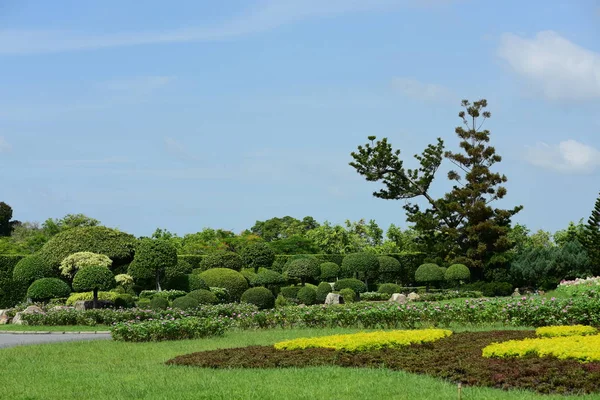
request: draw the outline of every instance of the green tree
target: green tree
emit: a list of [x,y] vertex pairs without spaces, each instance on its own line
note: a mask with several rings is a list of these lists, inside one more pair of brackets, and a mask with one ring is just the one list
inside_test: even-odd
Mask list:
[[595,206],[587,223],[584,228],[584,231],[582,237],[583,244],[590,258],[595,274],[600,274],[600,194],[596,201]]
[[275,253],[268,244],[261,242],[249,245],[242,249],[241,254],[241,258],[246,268],[253,268],[257,274],[260,267],[269,269],[273,263],[275,258]]
[[13,216],[13,210],[8,204],[4,202],[0,202],[0,237],[6,237],[10,236],[12,231],[12,227],[11,220]]
[[42,228],[46,234],[46,235],[50,237],[55,235],[66,230],[79,227],[91,227],[100,225],[100,221],[82,214],[68,214],[61,219],[48,219],[42,224]]
[[131,275],[135,278],[148,278],[150,275],[154,277],[157,291],[161,291],[160,280],[166,269],[177,265],[177,254],[176,250],[171,244],[166,241],[146,238],[144,238],[139,241],[132,264],[135,267],[131,268]]
[[[350,155],[355,159],[349,164],[369,181],[381,182],[385,188],[373,193],[375,197],[386,199],[413,199],[422,197],[428,202],[429,208],[423,210],[415,203],[408,201],[404,207],[408,220],[419,234],[419,239],[429,251],[443,259],[464,263],[478,271],[482,277],[484,268],[508,267],[507,252],[513,245],[507,236],[510,228],[511,218],[523,208],[519,206],[508,210],[491,207],[490,203],[505,197],[507,190],[503,185],[508,180],[504,175],[491,171],[491,167],[502,160],[493,146],[489,146],[490,131],[481,129],[483,122],[492,115],[486,110],[487,100],[476,101],[472,104],[464,99],[462,105],[465,110],[458,114],[464,125],[456,128],[455,132],[460,140],[461,152],[444,151],[444,141],[439,137],[437,143],[428,146],[421,155],[414,155],[420,166],[416,169],[406,169],[400,157],[400,150],[394,150],[386,138],[375,142],[376,136],[369,136],[370,143],[360,147]],[[449,171],[447,177],[453,184],[452,190],[439,199],[434,198],[431,191],[431,185],[444,157],[459,169]]]
[[576,224],[571,220],[566,230],[560,230],[556,232],[553,236],[554,243],[558,246],[563,246],[569,242],[578,241],[582,243],[586,240],[584,239],[585,233],[585,226],[582,219]]
[[311,239],[308,238],[301,235],[296,234],[285,238],[268,242],[268,244],[275,253],[276,254],[285,254],[289,255],[302,254],[311,254],[318,253],[319,250]]
[[256,221],[255,225],[250,230],[251,232],[256,234],[266,241],[269,242],[287,238],[294,235],[302,235],[308,231],[316,228],[320,225],[313,217],[307,216],[300,220],[297,219],[290,216],[286,216],[281,218],[277,217],[262,221]]
[[115,278],[111,271],[105,266],[101,266],[89,266],[78,271],[75,275],[73,281],[73,289],[78,292],[93,291],[93,309],[97,308],[98,296],[98,290],[108,290],[114,287],[116,283]]

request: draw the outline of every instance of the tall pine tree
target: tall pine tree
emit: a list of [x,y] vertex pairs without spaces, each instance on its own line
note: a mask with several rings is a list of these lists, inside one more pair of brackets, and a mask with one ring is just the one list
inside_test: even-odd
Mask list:
[[[483,122],[492,115],[486,110],[487,100],[480,100],[473,103],[463,99],[462,105],[464,109],[459,114],[464,126],[457,127],[455,131],[460,140],[461,152],[444,151],[444,142],[439,138],[437,144],[428,146],[421,155],[414,155],[420,165],[417,169],[405,169],[398,150],[394,150],[386,138],[375,142],[376,137],[369,136],[370,143],[360,147],[351,154],[354,160],[349,164],[369,181],[381,182],[384,187],[373,195],[385,199],[408,199],[424,198],[429,206],[422,211],[418,204],[407,201],[404,207],[408,220],[419,234],[420,239],[429,251],[443,261],[464,263],[473,268],[476,277],[482,277],[484,268],[506,267],[508,260],[506,253],[513,245],[507,236],[512,216],[522,210],[521,206],[506,210],[491,207],[490,203],[503,198],[507,192],[503,184],[508,180],[504,175],[491,171],[491,167],[502,159],[490,145],[490,131],[481,129]],[[430,187],[444,158],[453,163],[459,169],[448,172],[448,179],[455,183],[453,187],[443,198],[435,199],[431,196]]]
[[600,274],[600,194],[594,208],[585,228],[584,227],[583,244],[587,251],[592,263],[593,272],[597,275]]

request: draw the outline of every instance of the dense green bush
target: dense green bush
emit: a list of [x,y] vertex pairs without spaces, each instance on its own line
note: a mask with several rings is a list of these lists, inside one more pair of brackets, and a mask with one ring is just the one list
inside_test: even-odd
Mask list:
[[172,303],[173,308],[176,308],[184,310],[188,310],[192,309],[197,308],[200,304],[199,300],[193,297],[188,296],[184,296],[182,297],[176,298]]
[[307,305],[311,305],[316,303],[317,297],[317,293],[315,289],[311,287],[307,286],[303,286],[298,292],[297,297],[300,302],[301,303]]
[[325,282],[321,282],[318,286],[316,292],[316,302],[319,303],[324,303],[327,297],[327,295],[333,291],[331,286],[329,283]]
[[390,295],[397,293],[402,293],[402,288],[400,285],[392,283],[383,283],[385,284],[380,284],[378,288],[378,292]]
[[352,253],[354,254],[349,254],[344,257],[341,267],[342,275],[348,278],[354,277],[363,280],[368,285],[368,280],[375,280],[377,277],[379,266],[379,262],[376,255],[369,253]]
[[229,268],[215,268],[202,272],[199,277],[210,287],[219,287],[227,289],[232,301],[239,301],[242,295],[248,288],[248,283],[241,273]]
[[367,291],[367,286],[361,281],[357,279],[353,278],[347,278],[345,279],[341,279],[334,283],[334,288],[336,291],[340,291],[346,288],[352,289],[355,294],[363,293]]
[[195,299],[198,300],[199,304],[217,304],[219,301],[217,297],[214,293],[209,290],[203,289],[198,289],[189,293],[187,296]]
[[202,260],[205,256],[206,255],[196,254],[179,254],[178,256],[178,260],[181,260],[186,262],[190,264],[192,268],[192,270],[195,269],[200,268],[200,265]]
[[486,297],[495,297],[510,296],[513,292],[513,284],[506,282],[487,282],[479,281],[473,283],[462,285],[460,289],[462,293],[467,292],[474,292],[472,291],[480,292]]
[[425,283],[428,290],[430,284],[442,281],[444,278],[444,274],[438,265],[430,263],[420,265],[415,274],[415,281],[421,283]]
[[113,262],[113,267],[131,263],[135,250],[136,240],[134,236],[112,229],[100,226],[93,226],[91,227],[78,227],[66,230],[52,237],[42,248],[39,254],[46,264],[57,270],[64,259],[70,255],[79,252],[89,252],[103,254],[109,257]]
[[35,281],[30,285],[27,291],[27,297],[35,301],[40,301],[44,302],[54,298],[67,298],[71,292],[69,285],[65,282],[57,278],[43,278]]
[[175,247],[169,241],[146,238],[142,238],[138,243],[135,251],[135,255],[133,261],[129,267],[129,274],[136,279],[145,279],[154,278],[156,286],[156,290],[161,290],[160,283],[161,278],[166,269],[175,267],[178,261]]
[[301,287],[299,286],[288,286],[286,287],[282,287],[280,290],[281,295],[285,297],[287,299],[297,299],[298,291],[299,291]]
[[345,289],[340,290],[340,294],[343,298],[345,303],[352,303],[356,301],[357,300],[357,296],[355,291],[350,288],[343,288]]
[[289,278],[294,279],[299,279],[304,286],[305,282],[318,278],[320,274],[320,269],[319,264],[316,258],[312,257],[304,257],[292,260],[287,267],[285,272]]
[[0,255],[0,309],[9,308],[14,306],[24,300],[28,285],[13,280],[13,272],[15,267],[22,258],[24,257],[20,255]]
[[452,264],[445,272],[444,277],[446,281],[450,282],[459,283],[462,281],[466,281],[470,279],[470,270],[465,265],[461,264]]
[[275,271],[263,268],[260,268],[253,282],[253,285],[258,286],[263,286],[273,290],[274,287],[279,287],[287,282],[283,275]]
[[379,269],[378,273],[380,282],[401,282],[402,266],[400,262],[396,258],[389,256],[381,256],[377,257],[379,262]]
[[131,308],[135,306],[135,300],[133,296],[129,294],[123,293],[125,294],[120,294],[115,298],[113,302],[115,307],[118,308]]
[[[74,306],[77,301],[89,301],[93,300],[94,296],[93,291],[88,292],[72,293],[67,299],[65,305],[70,306]],[[108,291],[98,291],[98,300],[101,300],[113,302],[121,295],[118,293]]]
[[21,259],[14,268],[13,273],[13,280],[28,286],[33,282],[38,279],[52,277],[56,277],[55,271],[48,265],[47,265],[39,255],[35,254]]
[[320,279],[323,281],[332,281],[336,280],[339,276],[341,270],[339,265],[335,263],[331,262],[320,263],[320,272],[321,270]]
[[89,266],[101,266],[109,268],[112,264],[112,261],[107,255],[90,252],[79,252],[70,255],[61,261],[59,268],[62,276],[69,278],[73,278],[78,269],[85,268]]
[[136,306],[141,309],[149,309],[150,307],[150,303],[151,299],[149,298],[139,298],[136,303]]
[[186,276],[188,280],[187,290],[191,292],[195,290],[202,289],[208,290],[210,288],[209,287],[203,279],[197,274],[188,274],[190,275],[186,275]]
[[82,268],[78,270],[73,279],[72,285],[74,290],[79,292],[88,291],[92,291],[94,295],[93,301],[94,303],[94,308],[96,308],[98,299],[97,295],[99,290],[109,290],[115,286],[116,282],[112,273],[107,267],[101,266],[87,266],[89,267]]
[[258,242],[250,244],[242,249],[241,256],[242,261],[245,267],[254,269],[257,273],[259,268],[263,268],[270,269],[275,259],[275,254],[269,245],[263,242]]
[[184,259],[177,257],[177,263],[174,265],[165,269],[165,288],[168,289],[180,290],[189,291],[189,283],[187,275],[191,274],[193,270],[192,266],[189,262]]
[[156,297],[162,297],[170,301],[174,300],[176,298],[185,296],[187,294],[185,291],[177,290],[164,290],[160,291],[152,290],[145,290],[140,292],[139,297],[142,298],[146,298],[150,299]]
[[231,269],[235,271],[240,271],[243,265],[242,259],[240,255],[236,253],[228,251],[219,251],[214,253],[206,255],[202,260],[199,267],[203,272],[210,269],[225,268]]
[[198,318],[194,318],[190,317],[171,321],[160,321],[156,320],[137,323],[119,323],[111,328],[111,332],[113,339],[119,341],[140,342],[172,340],[195,339],[223,335],[228,326],[224,319]]
[[276,299],[275,302],[275,308],[280,308],[288,306],[290,304],[289,300],[285,298],[282,294],[279,294]]
[[231,297],[227,289],[218,287],[210,287],[209,290],[212,293],[217,297],[219,303],[226,303],[230,302]]
[[268,309],[274,307],[275,299],[272,292],[268,289],[264,287],[256,287],[248,289],[244,292],[241,298],[241,301],[247,303],[252,304],[256,306],[260,309]]
[[151,299],[149,305],[150,309],[155,310],[164,310],[168,308],[169,306],[169,302],[166,298],[157,296]]

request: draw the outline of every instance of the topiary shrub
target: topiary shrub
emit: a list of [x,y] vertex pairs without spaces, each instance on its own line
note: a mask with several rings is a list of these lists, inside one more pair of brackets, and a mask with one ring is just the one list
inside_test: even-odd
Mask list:
[[187,277],[188,283],[187,288],[190,292],[196,290],[202,289],[209,290],[209,285],[207,285],[205,281],[197,274],[188,274]]
[[203,289],[198,289],[189,293],[187,296],[195,299],[198,300],[199,304],[215,304],[219,303],[219,301],[217,297],[214,293],[209,290]]
[[47,264],[43,260],[39,255],[32,255],[21,259],[15,266],[12,274],[13,280],[20,283],[28,286],[36,280],[43,278],[56,277],[55,271]]
[[380,285],[379,284],[378,291],[380,293],[382,293],[390,295],[397,293],[402,293],[402,288],[400,285],[392,283],[385,283]]
[[291,300],[297,299],[298,291],[299,291],[301,287],[297,286],[288,286],[286,287],[282,287],[280,290],[281,295],[285,297],[287,299],[293,299]]
[[149,305],[150,309],[155,310],[164,310],[168,308],[169,306],[169,302],[166,298],[157,296],[151,299]]
[[100,254],[89,252],[79,252],[70,255],[61,261],[59,268],[62,276],[72,279],[77,270],[83,268],[91,266],[102,266],[108,268],[112,265],[112,260],[104,254]]
[[65,282],[57,278],[43,278],[35,281],[30,285],[27,291],[27,297],[35,301],[45,302],[54,298],[67,298],[71,292],[69,285]]
[[428,292],[431,283],[439,282],[444,279],[444,275],[442,271],[438,265],[431,263],[420,265],[415,273],[415,278],[416,282],[422,283],[426,283],[426,291]]
[[287,283],[287,281],[283,275],[275,271],[263,268],[260,268],[253,282],[254,286],[263,286],[270,290],[275,294],[278,294],[281,286]]
[[25,299],[26,292],[29,285],[13,280],[13,272],[15,267],[24,256],[18,255],[0,255],[0,309],[10,308],[21,302]]
[[334,288],[336,291],[340,291],[346,288],[352,289],[355,294],[363,293],[367,291],[367,286],[361,281],[357,279],[353,278],[347,278],[345,279],[341,279],[334,283]]
[[344,257],[341,268],[343,274],[347,277],[354,277],[363,280],[367,286],[369,282],[367,281],[376,279],[379,267],[379,262],[376,255],[369,253],[352,253],[354,254],[349,254]]
[[243,263],[246,268],[252,268],[256,272],[258,272],[259,268],[270,268],[275,260],[275,253],[267,243],[260,242],[250,244],[242,249],[241,254],[241,258]]
[[187,275],[191,274],[193,270],[192,266],[189,262],[184,259],[178,257],[176,264],[165,269],[165,289],[180,290],[189,291],[189,284]]
[[321,264],[320,265],[320,279],[323,281],[332,281],[336,280],[339,276],[341,271],[340,266],[335,263],[331,262],[326,262]]
[[161,291],[160,280],[166,269],[174,267],[177,263],[177,253],[175,247],[167,241],[161,240],[144,238],[140,240],[136,248],[135,256],[133,261],[129,267],[129,274],[136,279],[147,279],[153,277],[156,285],[156,290]]
[[303,286],[306,282],[306,281],[318,278],[320,274],[320,267],[318,262],[315,258],[311,257],[301,257],[303,258],[298,258],[290,262],[286,269],[286,273],[289,278],[296,279],[300,280]]
[[112,273],[107,267],[99,266],[88,266],[77,271],[72,283],[74,290],[79,292],[86,291],[93,291],[93,308],[97,308],[98,294],[98,290],[108,290],[115,286],[116,282]]
[[452,264],[445,272],[444,277],[446,281],[454,283],[458,286],[460,286],[461,281],[466,281],[470,279],[470,270],[465,265],[461,264]]
[[316,302],[319,303],[324,303],[326,299],[328,294],[332,292],[332,288],[330,284],[326,282],[321,282],[318,286],[316,292]]
[[275,302],[275,307],[278,308],[285,307],[289,305],[289,301],[281,294],[279,294],[276,299]]
[[249,289],[245,291],[241,297],[241,301],[247,303],[252,304],[256,306],[260,309],[268,309],[273,308],[275,303],[275,299],[271,291],[264,287],[255,287]]
[[402,269],[402,265],[396,258],[389,256],[378,256],[379,268],[379,280],[385,282],[393,282],[397,283],[401,282]]
[[131,308],[135,306],[135,301],[133,296],[129,294],[119,294],[114,300],[113,302],[115,307],[118,308]]
[[357,299],[356,293],[350,288],[345,288],[341,290],[340,291],[339,295],[340,294],[344,300],[345,303],[352,303],[356,301]]
[[255,286],[254,282],[256,278],[257,274],[254,270],[254,269],[247,268],[243,268],[240,272],[245,278],[250,286]]
[[222,268],[226,268],[231,269],[235,271],[240,271],[243,264],[242,259],[239,254],[233,252],[227,251],[219,251],[214,253],[206,255],[202,260],[199,268],[204,271],[211,269]]
[[79,252],[89,252],[107,255],[113,262],[113,267],[131,263],[135,250],[136,240],[134,236],[112,229],[100,226],[94,226],[92,227],[78,227],[66,230],[52,237],[42,248],[39,253],[44,262],[52,268],[57,270],[64,259],[70,255]]
[[212,293],[217,297],[219,303],[228,303],[230,300],[230,296],[228,290],[224,288],[216,287],[210,287],[209,290]]
[[196,298],[188,296],[183,296],[185,297],[180,297],[174,300],[173,299],[172,306],[174,308],[179,308],[177,309],[187,310],[197,308],[200,304],[198,300]]
[[232,301],[239,301],[242,295],[248,288],[248,284],[243,275],[238,272],[228,268],[215,268],[202,272],[199,277],[210,287],[219,287],[227,289]]
[[[93,291],[87,292],[73,293],[66,299],[65,305],[70,306],[74,306],[77,301],[89,301],[93,300],[94,296]],[[99,291],[97,295],[99,300],[114,302],[117,297],[119,297],[119,293],[102,291]]]
[[298,292],[297,297],[300,302],[301,303],[307,305],[311,305],[316,303],[317,294],[315,289],[311,287],[306,286],[301,288]]

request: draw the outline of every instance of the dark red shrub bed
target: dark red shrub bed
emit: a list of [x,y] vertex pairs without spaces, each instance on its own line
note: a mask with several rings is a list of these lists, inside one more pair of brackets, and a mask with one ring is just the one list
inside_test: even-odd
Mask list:
[[254,346],[201,352],[180,356],[168,361],[168,365],[181,365],[211,368],[276,368],[333,365],[344,367],[355,367],[384,368],[434,376],[469,385],[485,386],[504,389],[527,389],[542,393],[576,394],[600,391],[600,363],[582,364],[578,362],[547,357],[542,358],[532,357],[517,359],[488,359],[481,356],[482,347],[494,342],[535,337],[534,331],[491,331],[459,333],[433,343],[409,346],[405,348],[381,350],[356,353],[341,352],[329,349],[311,349],[287,351],[276,350],[271,346]]

